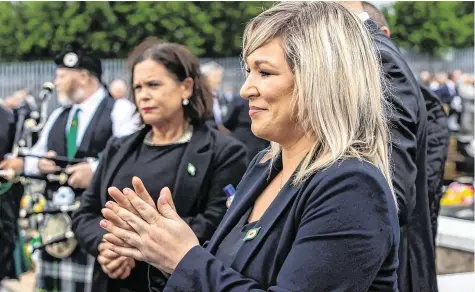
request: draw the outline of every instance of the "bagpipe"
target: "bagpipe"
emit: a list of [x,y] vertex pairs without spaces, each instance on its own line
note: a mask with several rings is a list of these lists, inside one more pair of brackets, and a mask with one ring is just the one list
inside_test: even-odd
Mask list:
[[[77,246],[72,229],[71,215],[80,205],[76,200],[74,191],[66,185],[69,177],[65,170],[69,166],[84,162],[89,162],[91,158],[79,159],[69,159],[65,157],[44,157],[28,153],[32,146],[32,135],[41,131],[46,123],[48,116],[48,102],[54,90],[54,85],[50,82],[45,82],[35,103],[40,106],[32,107],[36,110],[28,111],[25,106],[19,108],[13,147],[11,153],[8,158],[21,158],[32,157],[54,161],[58,167],[55,173],[44,175],[36,175],[18,174],[12,169],[0,170],[0,176],[12,182],[20,182],[24,187],[24,193],[20,202],[20,210],[18,222],[20,229],[20,236],[25,245],[25,250],[30,254],[37,250],[44,250],[52,256],[60,259],[70,256]],[[47,185],[52,183],[60,186],[51,196],[47,195]]]
[[18,114],[11,158],[12,157],[16,159],[22,150],[31,148],[32,144],[32,133],[39,133],[43,128],[46,123],[48,116],[48,103],[54,89],[54,84],[50,82],[45,82],[37,98],[32,98],[32,100],[26,98],[24,104],[18,108]]
[[95,161],[97,159],[93,158],[69,159],[69,158],[60,156],[56,157],[49,157],[37,155],[21,153],[17,153],[16,157],[28,158],[27,157],[50,160],[54,162],[58,168],[56,173],[52,174],[42,175],[18,174],[12,169],[0,170],[0,177],[3,177],[11,181],[19,181],[24,184],[32,179],[37,180],[44,181],[52,183],[58,183],[61,185],[66,185],[69,178],[69,175],[65,173],[68,166],[74,165],[79,163]]

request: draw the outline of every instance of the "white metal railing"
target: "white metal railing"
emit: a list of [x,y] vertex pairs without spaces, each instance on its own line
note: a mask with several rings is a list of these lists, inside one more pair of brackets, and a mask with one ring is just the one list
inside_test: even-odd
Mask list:
[[473,221],[454,218],[442,216],[440,216],[438,220],[438,229],[436,238],[436,242],[437,246],[449,248],[469,252],[474,252],[475,239],[475,222]]

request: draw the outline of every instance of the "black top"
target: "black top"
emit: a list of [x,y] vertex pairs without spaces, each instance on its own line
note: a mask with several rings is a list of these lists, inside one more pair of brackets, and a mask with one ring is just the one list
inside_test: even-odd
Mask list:
[[[178,164],[169,163],[172,161],[179,161],[182,156],[187,143],[162,146],[152,146],[143,144],[127,157],[124,162],[117,171],[115,177],[112,181],[112,185],[122,190],[127,187],[133,190],[132,181],[133,176],[137,176],[141,178],[144,183],[147,190],[155,202],[158,199],[160,191],[165,186],[172,188],[175,181],[178,168]],[[148,264],[136,261],[136,267],[132,270],[130,275],[126,280],[114,279],[109,279],[108,291],[118,291],[122,289],[125,291],[149,291],[149,283],[147,275]],[[109,195],[108,200],[114,201]]]
[[[158,199],[160,191],[163,187],[168,186],[173,194],[173,187],[178,169],[178,164],[169,163],[172,161],[179,161],[186,147],[187,143],[177,144],[162,146],[154,146],[143,144],[139,147],[129,156],[125,160],[122,165],[117,171],[111,185],[116,187],[122,190],[127,187],[133,189],[132,182],[132,178],[136,176],[141,178],[146,188],[155,202]],[[108,199],[113,200],[109,195]]]
[[241,219],[232,230],[224,239],[218,248],[216,252],[216,257],[222,261],[225,266],[230,267],[237,253],[244,243],[245,241],[244,239],[250,230],[258,226],[258,221],[247,223],[248,218],[251,213],[252,209],[249,210]]

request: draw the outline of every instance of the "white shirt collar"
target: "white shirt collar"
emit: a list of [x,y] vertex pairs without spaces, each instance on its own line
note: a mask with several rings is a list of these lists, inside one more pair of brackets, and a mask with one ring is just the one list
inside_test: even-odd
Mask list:
[[369,19],[370,19],[370,17],[368,13],[364,12],[360,13],[356,15],[362,20],[360,21],[364,22]]
[[104,88],[101,87],[83,102],[80,104],[74,104],[71,111],[73,112],[77,109],[79,109],[84,113],[89,113],[94,111],[103,99],[105,96],[105,92]]

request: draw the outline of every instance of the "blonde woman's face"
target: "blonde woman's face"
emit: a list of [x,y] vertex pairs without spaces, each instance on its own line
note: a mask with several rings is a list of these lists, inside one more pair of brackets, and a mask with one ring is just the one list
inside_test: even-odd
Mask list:
[[241,96],[249,101],[249,112],[252,122],[252,132],[258,137],[271,141],[283,144],[286,140],[291,139],[295,132],[296,126],[292,119],[292,95],[294,87],[294,75],[286,61],[285,55],[280,38],[275,38],[260,47],[249,55],[246,60],[246,69],[248,73],[247,78],[240,91]]

